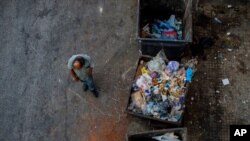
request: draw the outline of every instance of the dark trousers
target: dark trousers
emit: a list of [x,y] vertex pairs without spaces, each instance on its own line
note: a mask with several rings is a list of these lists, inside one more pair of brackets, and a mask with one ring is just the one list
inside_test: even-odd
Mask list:
[[96,90],[95,84],[94,84],[93,80],[93,76],[89,76],[83,80],[80,80],[86,88],[87,86],[89,90],[92,91],[92,92]]

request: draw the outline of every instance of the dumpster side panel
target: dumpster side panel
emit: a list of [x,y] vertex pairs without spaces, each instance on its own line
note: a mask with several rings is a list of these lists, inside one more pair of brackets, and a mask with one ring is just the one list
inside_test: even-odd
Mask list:
[[171,42],[167,42],[150,41],[141,41],[139,44],[142,54],[145,55],[152,56],[152,57],[157,55],[158,52],[162,49],[163,49],[166,55],[169,60],[175,60],[179,61],[185,50],[188,44],[187,43],[179,42],[181,43]]
[[182,23],[185,23],[184,28],[184,40],[188,42],[192,42],[193,35],[192,28],[192,0],[187,0],[185,3],[186,7],[185,12],[183,19],[184,22]]

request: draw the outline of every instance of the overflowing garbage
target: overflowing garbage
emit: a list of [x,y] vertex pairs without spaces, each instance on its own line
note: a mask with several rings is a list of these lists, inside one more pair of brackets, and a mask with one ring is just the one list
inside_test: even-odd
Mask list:
[[181,141],[183,140],[179,139],[180,138],[173,133],[175,132],[171,132],[169,133],[164,133],[166,134],[159,136],[155,136],[151,138],[155,140],[158,141]]
[[150,26],[149,24],[145,25],[142,29],[142,37],[149,38],[154,38],[168,40],[182,40],[182,23],[181,21],[177,21],[175,15],[171,15],[169,19],[167,20],[155,20],[154,24],[153,22],[150,29],[149,25]]
[[176,61],[171,61],[167,62],[161,57],[157,56],[153,58],[148,62],[143,61],[145,60],[140,60],[140,62],[137,69],[136,78],[132,86],[131,100],[129,105],[128,110],[142,115],[169,121],[176,122],[180,120],[182,116],[184,110],[185,104],[185,95],[187,91],[187,84],[191,82],[193,75],[196,70],[195,67],[197,63],[198,63],[196,59],[192,59],[188,61],[184,64],[180,64],[180,63]]

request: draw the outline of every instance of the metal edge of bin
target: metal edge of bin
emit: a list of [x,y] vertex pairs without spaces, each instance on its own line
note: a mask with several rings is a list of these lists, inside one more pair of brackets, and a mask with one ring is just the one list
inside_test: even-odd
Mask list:
[[156,41],[160,42],[173,43],[183,43],[187,44],[192,43],[192,39],[191,41],[189,40],[185,41],[187,40],[166,40],[162,39],[150,38],[142,38],[138,36],[137,39],[137,40],[142,42],[145,41]]
[[[127,103],[125,110],[125,112],[132,115],[140,116],[142,115],[138,115],[134,113],[129,110],[128,109],[130,102],[132,89],[131,84],[130,85],[131,88],[130,89],[128,98]],[[134,82],[136,76],[136,72],[140,61],[142,58],[149,58],[147,59],[153,58],[151,56],[147,56],[141,55],[138,60],[136,67],[136,69],[133,79]]]
[[184,0],[185,6],[186,8],[184,14],[183,20],[189,20],[189,22],[185,22],[185,28],[187,28],[190,30],[184,30],[190,32],[189,36],[190,34],[190,36],[188,39],[186,35],[185,37],[185,41],[189,42],[187,43],[192,43],[193,39],[193,18],[192,13],[193,15],[192,10],[192,0]]
[[[136,39],[138,42],[147,41],[157,41],[169,43],[169,42],[176,43],[183,43],[188,44],[192,43],[193,38],[192,23],[192,0],[187,0],[187,2],[184,0],[185,8],[185,10],[183,18],[185,18],[182,20],[185,20],[187,16],[191,16],[190,18],[191,22],[190,20],[190,25],[189,25],[191,28],[190,35],[191,35],[190,39],[186,40],[187,39],[177,40],[166,40],[162,39],[146,38],[141,38],[140,35],[140,1],[142,0],[137,0],[137,20]],[[188,7],[190,11],[186,11],[188,10]],[[189,12],[190,12],[190,14],[186,14]]]
[[[128,109],[130,103],[131,97],[132,88],[131,87],[129,94],[128,100],[127,101],[127,105],[125,111],[127,113],[131,115],[132,115],[143,118],[156,121],[163,122],[167,124],[175,125],[177,126],[181,126],[183,119],[184,114],[185,112],[186,107],[184,107],[185,109],[184,109],[180,119],[177,122],[164,120],[157,118],[155,118],[148,116],[143,115],[138,113],[132,112],[129,110]],[[153,58],[151,56],[147,56],[143,55],[144,56],[140,56],[139,61],[138,59],[136,70],[137,71],[138,66],[140,62],[140,60],[145,59],[145,58],[149,59]],[[187,87],[187,90],[185,94],[185,98],[186,98],[188,90],[189,84],[189,82],[186,87]],[[133,80],[135,79],[136,71],[135,74]]]
[[178,58],[181,58],[181,53],[182,55],[186,47],[188,47],[188,43],[183,42],[175,43],[177,42],[172,42],[150,41],[139,41],[138,44],[140,51],[143,55],[145,55],[156,56],[158,52],[162,49],[164,50],[166,57],[170,60],[178,60]]
[[135,40],[137,40],[140,47],[142,47],[144,45],[149,44],[147,45],[151,44],[152,46],[156,46],[165,47],[163,48],[168,47],[178,47],[182,46],[185,47],[189,45],[190,43],[191,45],[191,42],[187,42],[183,40],[171,40],[167,41],[162,39],[158,39],[146,38],[138,38]]
[[136,38],[140,37],[139,36],[140,26],[139,28],[140,23],[139,18],[140,20],[140,0],[137,0],[137,20],[136,24],[137,22],[136,33]]
[[133,134],[126,134],[126,141],[130,141],[128,140],[130,136],[137,135],[143,135],[155,133],[159,133],[172,132],[179,131],[183,131],[183,133],[185,136],[183,141],[187,141],[187,128],[185,127],[181,127],[183,128],[173,128],[165,129],[157,130],[149,131],[141,132]]
[[[143,118],[156,121],[163,122],[167,124],[169,124],[179,126],[182,124],[182,117],[178,122],[166,121],[168,120],[163,120],[156,118],[151,117],[142,115],[143,114],[138,114],[134,112],[132,112],[127,109],[126,110],[126,111],[128,114]],[[183,118],[183,115],[182,116]]]

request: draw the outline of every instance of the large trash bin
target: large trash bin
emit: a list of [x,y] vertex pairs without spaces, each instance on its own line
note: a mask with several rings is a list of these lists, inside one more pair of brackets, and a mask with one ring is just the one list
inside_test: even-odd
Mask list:
[[[169,59],[174,59],[180,57],[184,51],[186,46],[190,43],[192,42],[192,0],[138,0],[138,6],[137,29],[137,38],[142,54],[145,55],[155,56],[158,52],[159,50],[164,49],[165,53]],[[143,28],[147,25],[149,25],[150,31],[152,30],[152,23],[153,23],[157,20],[167,20],[172,15],[176,15],[174,16],[180,19],[181,19],[182,25],[181,23],[182,38],[174,40],[172,40],[164,38],[160,38],[144,37],[143,32]]]
[[[129,114],[132,115],[146,119],[149,119],[150,120],[162,122],[170,125],[176,126],[178,127],[182,125],[183,118],[185,110],[184,108],[182,115],[181,113],[181,115],[179,120],[177,121],[163,120],[165,119],[156,118],[150,115],[145,115],[141,113],[136,112],[130,109],[129,108],[132,101],[132,100],[131,96],[133,92],[134,92],[132,88],[131,88],[127,104],[125,111]],[[138,59],[138,63],[136,71],[134,78],[135,79],[139,76],[138,72],[142,69],[140,69],[140,63],[142,59],[145,62],[151,61],[152,57],[145,56],[141,56],[139,60]],[[184,97],[186,97],[188,91],[189,85],[188,83],[186,86],[185,94]],[[185,106],[185,99],[183,103]]]
[[154,137],[161,136],[167,133],[168,134],[174,134],[174,136],[175,136],[181,141],[187,141],[187,129],[185,128],[173,128],[171,129],[157,130],[145,132],[143,132],[135,134],[128,134],[127,137],[127,141],[156,141],[152,138]]

